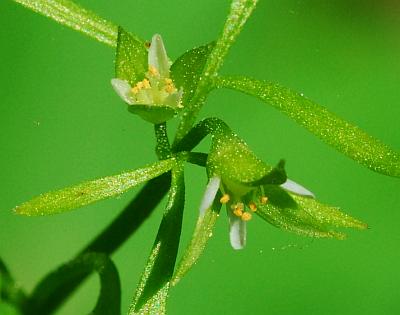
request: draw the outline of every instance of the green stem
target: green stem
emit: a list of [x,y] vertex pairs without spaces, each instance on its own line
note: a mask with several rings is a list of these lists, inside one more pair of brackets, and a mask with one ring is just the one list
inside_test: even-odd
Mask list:
[[168,137],[167,131],[167,127],[166,122],[162,122],[164,123],[156,124],[154,126],[155,133],[156,139],[156,148],[155,150],[158,158],[161,160],[167,159],[172,157],[171,152],[171,148]]

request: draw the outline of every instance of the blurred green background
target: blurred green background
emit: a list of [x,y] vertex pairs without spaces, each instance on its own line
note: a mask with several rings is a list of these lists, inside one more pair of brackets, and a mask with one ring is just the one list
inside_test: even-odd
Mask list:
[[[0,188],[0,254],[22,286],[29,291],[46,273],[72,257],[115,217],[134,195],[137,189],[116,200],[109,200],[67,214],[38,218],[17,217],[9,209],[37,194],[84,180],[134,168],[155,160],[153,131],[150,125],[127,112],[126,107],[111,89],[110,80],[113,76],[113,50],[27,10],[11,1],[0,2],[0,111]],[[201,260],[182,282],[170,291],[169,314],[400,314],[400,228],[400,180],[373,173],[333,150],[275,110],[252,98],[230,91],[220,90],[212,93],[200,116],[220,116],[266,161],[274,163],[280,158],[286,158],[289,176],[314,191],[320,200],[339,206],[352,215],[369,223],[370,229],[363,232],[351,232],[347,241],[312,240],[285,233],[256,218],[249,223],[248,245],[244,251],[236,252],[230,249],[225,214],[221,215],[213,237]],[[366,1],[266,0],[261,2],[229,55],[222,72],[228,74],[242,74],[278,82],[301,92],[395,148],[400,150],[400,36],[400,6],[397,1]],[[229,1],[139,0],[79,0],[80,4],[148,39],[156,32],[162,34],[170,57],[174,59],[191,47],[209,42],[218,36],[229,7]],[[149,221],[113,256],[122,277],[122,307],[125,314],[154,239],[162,213],[160,206]],[[206,179],[204,170],[193,166],[187,166],[188,191],[182,245],[186,245],[194,226]],[[98,279],[93,277],[60,309],[59,314],[87,314],[94,305],[98,292]],[[205,151],[209,143],[205,141],[201,146]]]

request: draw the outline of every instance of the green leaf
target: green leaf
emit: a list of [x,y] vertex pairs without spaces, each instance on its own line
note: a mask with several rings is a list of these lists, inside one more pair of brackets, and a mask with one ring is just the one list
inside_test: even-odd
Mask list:
[[166,300],[174,268],[179,245],[184,205],[184,193],[185,195],[183,168],[183,163],[176,166],[172,171],[172,183],[168,201],[160,227],[154,244],[143,274],[140,281],[131,306],[129,312],[130,315],[135,314],[156,314],[161,315],[166,313]]
[[[130,237],[134,234],[151,214],[169,189],[171,180],[170,172],[161,175],[153,179],[146,183],[136,196],[110,224],[92,241],[78,254],[81,255],[92,252],[100,252],[110,256],[114,252]],[[74,278],[69,282],[65,282],[63,286],[57,291],[50,292],[46,299],[42,299],[42,308],[46,310],[48,315],[54,313],[62,304],[79,286],[89,275],[90,271],[86,270],[86,272]],[[48,275],[42,282],[45,282],[47,277],[52,275]],[[37,312],[44,315],[43,312]]]
[[219,200],[221,196],[220,192],[218,192],[213,204],[209,209],[207,209],[204,215],[199,217],[193,234],[191,240],[184,253],[173,276],[171,283],[174,287],[186,274],[197,262],[204,250],[207,244],[213,233],[213,229],[220,212],[221,204]]
[[127,32],[122,28],[122,27],[118,27],[118,34],[116,54],[115,65],[115,77],[126,81],[132,86],[144,78],[145,73],[147,70],[147,60],[148,52],[146,48],[144,43]]
[[97,253],[87,253],[79,256],[70,262],[62,266],[45,278],[34,290],[27,304],[27,312],[30,314],[48,314],[46,307],[51,307],[51,305],[46,305],[49,301],[48,297],[55,292],[59,292],[65,285],[81,277],[82,274],[95,271],[99,274],[101,287],[100,294],[95,307],[91,314],[102,315],[115,315],[121,313],[120,308],[121,297],[120,281],[117,269],[111,260],[105,254]]
[[52,19],[61,24],[83,33],[101,42],[113,47],[117,47],[117,26],[114,24],[106,20],[99,17],[94,13],[81,7],[73,2],[68,0],[13,0],[16,2],[34,11]]
[[84,182],[74,186],[69,187],[56,191],[43,194],[14,208],[14,211],[18,214],[33,216],[54,214],[63,212],[84,206],[103,199],[117,196],[123,193],[137,185],[168,171],[175,165],[175,159],[168,159],[152,164],[148,166],[131,171],[122,173],[118,175],[110,176],[94,180]]
[[159,124],[164,122],[174,117],[178,113],[176,108],[166,105],[157,105],[151,104],[149,105],[136,104],[132,105],[128,105],[128,111],[139,116],[143,119],[153,124]]
[[213,79],[221,67],[230,48],[235,41],[240,32],[255,8],[258,0],[233,0],[231,4],[231,8],[224,26],[221,37],[217,41],[214,48],[211,53],[205,68],[204,74],[206,79],[206,84],[209,79]]
[[400,154],[378,140],[369,135],[356,126],[351,124],[340,118],[323,107],[313,102],[302,95],[289,89],[273,83],[242,77],[222,77],[215,80],[216,87],[224,87],[233,89],[258,97],[263,101],[270,104],[291,118],[314,134],[322,140],[344,154],[374,171],[391,176],[400,177]]
[[172,78],[176,87],[184,89],[183,90],[182,104],[185,106],[188,105],[194,94],[196,90],[205,65],[210,53],[214,47],[214,43],[209,43],[209,44],[192,49],[186,52],[177,59],[173,64],[170,69]]
[[174,144],[180,141],[189,131],[193,125],[196,117],[202,106],[208,93],[212,87],[213,80],[222,66],[229,49],[236,39],[248,19],[255,8],[258,0],[232,0],[231,7],[221,35],[215,44],[212,50],[208,52],[207,61],[204,67],[202,75],[194,95],[189,105],[185,108],[185,112],[178,128],[174,142]]
[[322,204],[311,198],[297,195],[287,192],[278,186],[272,185],[264,185],[262,194],[268,197],[268,203],[264,204],[257,200],[257,214],[269,223],[281,229],[301,235],[318,238],[331,238],[344,239],[346,234],[332,230],[332,227],[365,229],[366,225],[360,221],[349,216],[339,211],[339,209]]

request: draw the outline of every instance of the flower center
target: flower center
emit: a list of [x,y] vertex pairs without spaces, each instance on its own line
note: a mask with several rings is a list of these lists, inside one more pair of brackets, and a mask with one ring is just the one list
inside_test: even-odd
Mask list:
[[[231,203],[231,197],[229,194],[225,193],[220,199],[221,204],[226,204],[230,203],[230,204],[229,208],[235,216],[240,217],[243,221],[247,221],[251,220],[252,216],[252,212],[256,212],[257,211],[257,207],[255,202],[251,201],[246,205],[242,202],[240,201]],[[261,196],[260,199],[261,204],[266,204],[268,201],[268,197],[264,196]]]

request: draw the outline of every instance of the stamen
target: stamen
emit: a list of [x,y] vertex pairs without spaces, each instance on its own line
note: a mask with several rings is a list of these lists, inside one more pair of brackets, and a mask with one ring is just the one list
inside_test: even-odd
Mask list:
[[172,84],[173,83],[172,79],[168,78],[166,78],[165,81],[166,84]]
[[233,210],[234,215],[239,216],[237,217],[242,217],[243,213],[244,214],[242,209],[239,208],[235,208],[234,212]]
[[139,90],[140,89],[136,86],[134,86],[133,88],[132,86],[131,92],[134,94],[138,94]]
[[140,91],[142,89],[144,84],[143,83],[142,81],[141,81],[137,83],[136,86]]
[[220,199],[221,204],[225,204],[229,202],[230,198],[229,194],[224,194]]
[[149,72],[151,75],[156,76],[158,75],[158,71],[154,66],[150,65],[149,68]]
[[176,91],[176,89],[174,85],[173,84],[169,84],[165,86],[165,91],[168,93],[172,93]]
[[145,79],[141,82],[143,82],[143,86],[145,89],[149,89],[151,86],[149,80]]
[[260,199],[261,204],[265,205],[268,201],[268,197],[266,196],[262,196]]
[[252,214],[248,212],[244,212],[241,217],[241,218],[243,221],[247,221],[251,220],[252,216]]
[[250,202],[249,205],[248,205],[251,211],[254,212],[257,210],[256,204],[254,202]]

